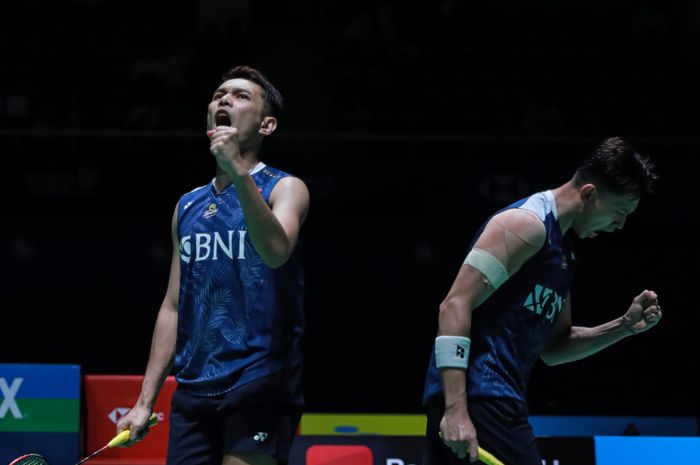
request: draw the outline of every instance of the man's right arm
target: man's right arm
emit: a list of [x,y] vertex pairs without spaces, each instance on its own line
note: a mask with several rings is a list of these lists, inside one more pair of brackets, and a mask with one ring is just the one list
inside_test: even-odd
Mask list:
[[[472,461],[478,458],[478,443],[475,429],[469,417],[467,408],[466,379],[466,371],[459,368],[441,368],[441,373],[445,403],[445,412],[440,425],[443,440],[452,451],[462,458],[468,455]],[[475,302],[485,294],[490,294],[482,279],[481,272],[468,265],[463,265],[460,270],[447,296],[440,306],[439,321],[439,335],[444,336],[470,336],[472,310],[476,307]]]
[[[458,274],[447,296],[440,306],[439,329],[440,336],[470,337],[472,311],[488,299],[504,281],[517,272],[542,246],[546,237],[546,233],[543,222],[531,213],[523,210],[511,209],[493,217],[475,243],[472,252],[476,251],[476,255],[470,254]],[[457,368],[442,368],[441,372],[445,402],[445,414],[441,422],[441,431],[444,441],[458,456],[464,457],[467,453],[472,461],[478,460],[478,443],[475,429],[468,414],[467,405],[466,370]],[[493,272],[497,268],[502,271]]]
[[153,333],[149,359],[142,384],[141,391],[136,403],[129,413],[120,420],[117,425],[118,432],[131,428],[130,440],[134,441],[140,436],[140,432],[146,427],[155,402],[165,380],[170,372],[174,358],[177,333],[179,286],[180,282],[179,243],[177,237],[177,206],[176,206],[171,225],[173,248],[169,279],[166,294],[160,308]]

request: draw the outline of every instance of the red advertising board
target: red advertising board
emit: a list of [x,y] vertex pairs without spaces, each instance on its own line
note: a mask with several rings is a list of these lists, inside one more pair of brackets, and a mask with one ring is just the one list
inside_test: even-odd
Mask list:
[[306,465],[373,465],[373,456],[369,447],[362,445],[313,445],[306,450]]
[[[84,446],[84,455],[90,454],[107,444],[116,434],[116,423],[134,404],[140,392],[143,375],[85,375],[84,380],[85,397]],[[90,461],[93,465],[100,463],[157,464],[165,462],[169,425],[170,404],[176,385],[175,377],[169,376],[165,382],[154,407],[154,413],[158,415],[158,425],[154,426],[143,440],[128,448],[117,447],[106,450]]]

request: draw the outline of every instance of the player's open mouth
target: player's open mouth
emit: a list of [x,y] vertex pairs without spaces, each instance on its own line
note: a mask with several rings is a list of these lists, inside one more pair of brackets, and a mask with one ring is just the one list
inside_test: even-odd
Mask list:
[[231,120],[228,114],[225,110],[219,110],[215,113],[214,118],[215,116],[215,122],[216,126],[230,126],[231,124]]

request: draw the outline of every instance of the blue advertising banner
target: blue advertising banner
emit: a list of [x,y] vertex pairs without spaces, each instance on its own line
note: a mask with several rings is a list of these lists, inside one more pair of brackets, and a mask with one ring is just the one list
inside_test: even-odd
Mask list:
[[700,437],[604,437],[595,437],[596,465],[655,465],[678,464],[700,464]]
[[0,463],[8,463],[18,456],[32,452],[42,454],[53,465],[71,465],[77,462],[79,457],[80,405],[80,367],[75,365],[21,364],[0,364]]

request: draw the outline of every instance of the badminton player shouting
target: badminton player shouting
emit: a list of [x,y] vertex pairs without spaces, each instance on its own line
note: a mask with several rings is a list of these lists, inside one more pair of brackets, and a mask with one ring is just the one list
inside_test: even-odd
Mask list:
[[262,465],[286,463],[302,410],[300,337],[303,329],[303,277],[296,245],[309,205],[309,193],[303,181],[258,160],[262,141],[275,131],[282,106],[282,96],[260,72],[250,67],[237,67],[226,73],[208,105],[207,128],[211,139],[209,149],[217,164],[214,180],[180,197],[172,219],[173,256],[168,287],[155,326],[149,359],[139,399],[128,414],[116,425],[119,431],[131,428],[131,439],[136,440],[145,427],[165,377],[173,370],[178,384],[172,403],[167,461],[168,465]]
[[572,179],[555,189],[537,193],[515,203],[492,215],[476,234],[465,261],[439,310],[439,329],[426,378],[424,398],[428,419],[425,465],[461,464],[477,460],[478,446],[483,447],[507,465],[538,465],[542,464],[528,420],[526,389],[531,369],[538,357],[550,366],[585,358],[629,336],[640,334],[656,325],[661,317],[657,294],[650,290],[643,290],[620,317],[595,327],[572,327],[570,289],[575,259],[568,237],[573,234],[581,238],[592,238],[603,232],[611,232],[624,226],[627,216],[636,209],[642,195],[649,193],[655,177],[650,163],[621,138],[608,138],[580,164]]

